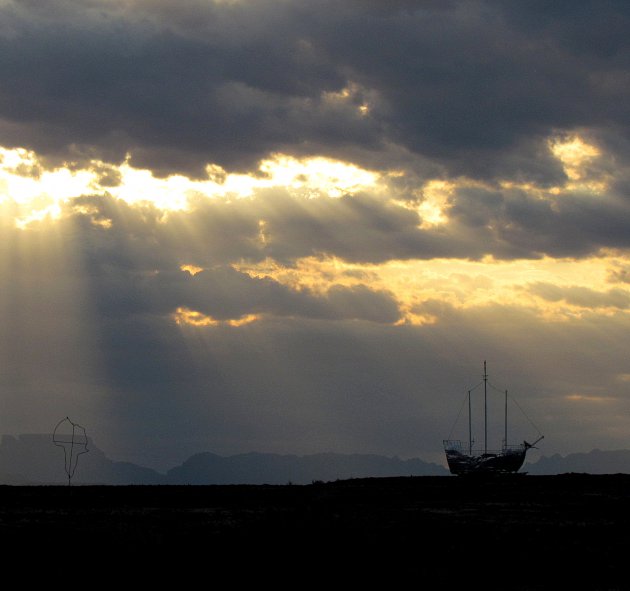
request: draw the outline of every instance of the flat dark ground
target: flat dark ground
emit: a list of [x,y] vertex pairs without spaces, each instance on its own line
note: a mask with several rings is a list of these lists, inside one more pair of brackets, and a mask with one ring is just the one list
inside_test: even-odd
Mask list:
[[104,584],[190,585],[220,588],[264,586],[297,589],[314,587],[448,589],[471,588],[504,589],[630,589],[630,475],[604,475],[567,474],[559,476],[520,475],[487,479],[452,477],[415,477],[356,479],[303,486],[146,486],[0,487],[0,514],[1,558],[5,576],[17,576],[18,587],[42,582],[68,589],[100,587]]

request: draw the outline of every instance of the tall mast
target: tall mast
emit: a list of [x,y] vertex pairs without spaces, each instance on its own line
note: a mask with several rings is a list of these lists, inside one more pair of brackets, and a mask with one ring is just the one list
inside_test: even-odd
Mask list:
[[505,415],[504,426],[505,424],[504,431],[504,447],[507,448],[508,442],[508,428],[507,424],[508,414],[508,392],[506,388],[505,393]]
[[483,375],[484,387],[484,454],[487,454],[487,379],[486,362],[484,359],[484,371]]
[[471,417],[471,392],[472,391],[468,390],[468,419],[469,441],[469,455],[472,455],[472,440]]

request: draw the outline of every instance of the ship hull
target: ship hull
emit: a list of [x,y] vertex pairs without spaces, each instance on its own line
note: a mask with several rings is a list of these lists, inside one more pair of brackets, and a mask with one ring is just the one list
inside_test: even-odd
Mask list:
[[455,450],[447,450],[446,454],[448,466],[451,473],[457,475],[487,473],[515,473],[519,471],[524,462],[526,454],[526,449],[520,450],[511,450],[499,453],[494,453],[478,455],[470,455],[459,452]]

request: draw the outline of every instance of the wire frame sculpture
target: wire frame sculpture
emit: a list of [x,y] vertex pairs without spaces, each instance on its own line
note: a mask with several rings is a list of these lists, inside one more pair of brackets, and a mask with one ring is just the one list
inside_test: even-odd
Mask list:
[[76,471],[79,457],[89,451],[88,446],[88,439],[84,428],[66,417],[60,421],[56,426],[53,433],[53,443],[64,450],[64,466],[68,481],[68,486],[71,486],[72,479]]

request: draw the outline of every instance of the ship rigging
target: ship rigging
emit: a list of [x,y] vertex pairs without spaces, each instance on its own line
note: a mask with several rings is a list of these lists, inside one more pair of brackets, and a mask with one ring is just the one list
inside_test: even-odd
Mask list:
[[[524,440],[521,444],[513,445],[508,445],[508,393],[505,389],[504,426],[504,434],[501,450],[488,450],[488,378],[486,361],[484,361],[483,381],[467,392],[468,412],[468,440],[466,448],[460,439],[451,439],[454,426],[448,439],[443,440],[448,466],[451,473],[457,475],[462,475],[480,473],[515,473],[519,471],[524,463],[527,451],[535,446],[544,437],[530,419],[526,417],[538,433],[538,437],[532,444]],[[484,436],[483,449],[473,449],[471,397],[473,391],[478,388],[483,383],[484,401]]]

